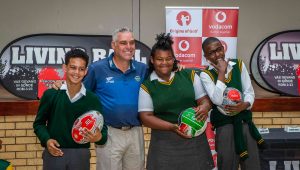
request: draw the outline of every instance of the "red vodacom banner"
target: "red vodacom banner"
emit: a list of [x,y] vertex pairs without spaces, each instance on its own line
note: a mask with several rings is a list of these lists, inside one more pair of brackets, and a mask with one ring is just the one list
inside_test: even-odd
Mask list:
[[236,48],[238,24],[238,15],[239,11],[237,7],[166,7],[166,32],[171,33],[174,39],[174,50],[177,60],[179,60],[181,64],[185,65],[186,67],[199,68],[204,68],[207,64],[205,59],[202,53],[202,42],[208,37],[216,37],[220,39],[225,46],[226,50],[225,56],[228,58],[236,58]]
[[237,37],[238,14],[238,10],[232,9],[203,9],[203,26],[202,24],[203,32],[203,36],[206,37],[213,37],[211,36],[218,37]]
[[186,66],[187,67],[200,67],[202,53],[201,46],[197,45],[201,43],[202,43],[202,39],[199,37],[173,37],[174,43],[173,47],[176,58],[181,61],[180,64],[182,64]]

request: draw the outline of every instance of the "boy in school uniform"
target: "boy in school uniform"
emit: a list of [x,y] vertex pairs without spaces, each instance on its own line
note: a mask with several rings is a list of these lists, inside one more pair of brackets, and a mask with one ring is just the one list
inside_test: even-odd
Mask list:
[[[254,102],[254,92],[249,75],[244,63],[238,59],[233,59],[226,62],[224,48],[220,40],[214,37],[209,37],[203,42],[202,47],[205,57],[209,64],[209,66],[200,74],[200,78],[205,89],[212,102],[214,105],[211,114],[211,121],[216,131],[216,144],[218,169],[223,170],[237,170],[240,163],[241,167],[241,170],[260,170],[258,147],[264,147],[264,141],[252,121],[252,113],[250,110]],[[239,113],[233,116],[227,116],[222,113],[222,109],[218,109],[217,106],[221,106],[223,101],[223,93],[227,87],[232,87],[238,89],[242,95],[242,100],[237,102],[237,104],[233,106],[225,106],[225,110],[230,113]]]
[[82,80],[86,74],[89,57],[86,53],[79,49],[73,49],[65,54],[65,64],[62,65],[66,75],[66,82],[62,85],[61,90],[50,89],[46,90],[40,102],[40,104],[36,118],[33,124],[34,131],[41,143],[45,148],[42,156],[43,160],[43,170],[90,170],[90,153],[89,148],[91,142],[102,145],[107,141],[107,127],[104,125],[101,131],[97,128],[94,133],[85,129],[82,132],[85,137],[89,142],[85,144],[79,144],[74,141],[71,134],[73,124],[76,119],[87,111],[94,110],[101,111],[101,105],[97,96],[90,91],[85,89],[85,87],[82,83]]

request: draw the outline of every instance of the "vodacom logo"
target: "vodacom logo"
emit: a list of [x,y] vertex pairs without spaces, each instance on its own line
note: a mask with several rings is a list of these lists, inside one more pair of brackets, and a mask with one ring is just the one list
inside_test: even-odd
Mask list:
[[225,22],[227,17],[225,12],[221,11],[217,12],[215,16],[215,20],[220,23],[221,23]]
[[223,44],[224,50],[224,52],[226,52],[228,48],[227,43],[225,41],[221,40],[220,39],[222,46]]
[[182,11],[178,13],[176,17],[177,23],[181,26],[188,26],[191,22],[191,17],[190,13],[189,13],[186,11]]
[[188,50],[190,46],[189,42],[186,40],[181,40],[178,45],[179,49],[179,50],[183,51],[183,52]]

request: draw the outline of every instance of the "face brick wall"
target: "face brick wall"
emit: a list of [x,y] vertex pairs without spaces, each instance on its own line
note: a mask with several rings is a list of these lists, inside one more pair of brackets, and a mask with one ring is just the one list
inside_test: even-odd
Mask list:
[[[16,170],[42,170],[42,161],[41,157],[43,149],[39,143],[39,141],[33,132],[32,124],[35,117],[34,115],[27,115],[25,116],[0,116],[0,138],[3,142],[3,146],[0,152],[0,158],[5,159],[11,162]],[[255,123],[258,127],[282,128],[286,125],[300,125],[300,112],[253,112],[253,119]],[[149,144],[151,129],[144,127],[145,150],[147,154]],[[95,170],[95,166],[96,160],[95,156],[94,145],[92,145],[91,150],[91,169]]]

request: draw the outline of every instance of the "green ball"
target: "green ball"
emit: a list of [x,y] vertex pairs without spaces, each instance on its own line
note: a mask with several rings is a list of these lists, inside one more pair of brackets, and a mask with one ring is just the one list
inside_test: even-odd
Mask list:
[[179,130],[185,134],[189,135],[193,137],[199,136],[200,135],[205,131],[207,123],[207,121],[200,121],[196,120],[195,115],[196,114],[194,108],[189,108],[181,112],[178,122],[179,126]]

